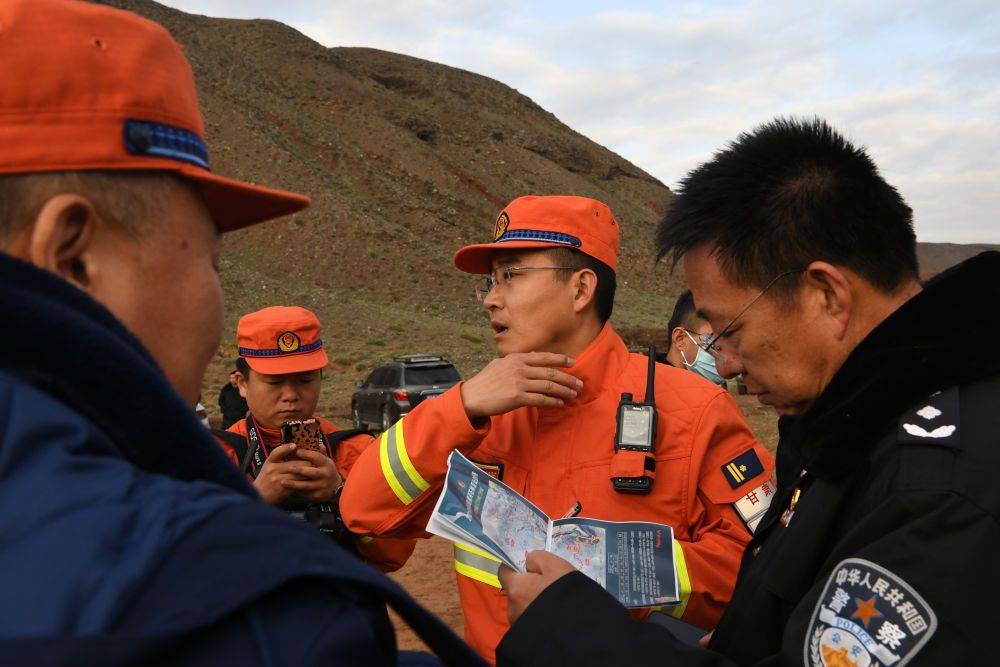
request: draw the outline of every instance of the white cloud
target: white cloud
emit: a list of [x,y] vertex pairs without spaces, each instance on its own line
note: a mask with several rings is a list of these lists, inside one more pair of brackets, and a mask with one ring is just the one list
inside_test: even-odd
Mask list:
[[326,45],[368,46],[409,54],[484,74],[520,90],[575,129],[615,151],[670,185],[739,133],[778,115],[821,115],[870,151],[889,181],[896,185],[914,208],[920,240],[1000,243],[1000,226],[993,221],[1000,199],[1000,136],[995,127],[1000,110],[1000,6],[991,0],[861,2],[852,0],[837,3],[749,0],[722,3],[620,2],[614,10],[600,2],[541,3],[464,0],[379,0],[329,3],[318,0],[277,3],[248,0],[172,0],[172,5],[214,15],[261,16],[283,20]]

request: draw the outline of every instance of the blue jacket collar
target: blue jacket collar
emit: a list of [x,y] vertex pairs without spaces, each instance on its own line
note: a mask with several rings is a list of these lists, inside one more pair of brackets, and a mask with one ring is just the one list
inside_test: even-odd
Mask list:
[[57,276],[0,252],[0,306],[4,310],[5,325],[0,328],[0,368],[32,385],[80,413],[104,431],[124,458],[143,470],[183,480],[210,481],[253,496],[252,489],[190,409],[167,382],[164,375],[140,341],[106,308]]

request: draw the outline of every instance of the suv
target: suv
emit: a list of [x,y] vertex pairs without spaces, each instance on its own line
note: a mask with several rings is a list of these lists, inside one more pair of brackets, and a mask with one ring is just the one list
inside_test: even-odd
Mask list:
[[455,366],[442,357],[426,355],[411,355],[396,358],[374,369],[365,381],[356,381],[357,391],[352,395],[351,408],[354,428],[364,428],[370,425],[384,432],[422,401],[439,395],[462,380]]

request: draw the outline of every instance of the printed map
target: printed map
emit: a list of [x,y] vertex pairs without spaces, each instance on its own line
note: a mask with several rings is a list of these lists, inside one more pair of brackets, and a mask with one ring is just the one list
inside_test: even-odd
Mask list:
[[567,560],[582,572],[602,586],[606,587],[606,560],[605,528],[593,525],[563,524],[553,526],[549,551]]
[[484,533],[504,549],[506,555],[517,567],[519,571],[524,572],[526,552],[537,550],[544,550],[546,546],[548,520],[544,515],[540,515],[520,497],[513,494],[504,487],[489,481],[489,489],[483,506],[481,519]]

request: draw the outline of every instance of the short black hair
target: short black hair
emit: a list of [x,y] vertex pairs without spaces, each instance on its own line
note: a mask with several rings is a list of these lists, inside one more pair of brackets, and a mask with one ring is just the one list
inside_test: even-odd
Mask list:
[[615,272],[609,266],[597,259],[574,248],[564,248],[558,247],[550,251],[554,264],[573,268],[569,271],[556,273],[564,273],[568,276],[573,272],[583,269],[591,269],[597,277],[597,285],[594,298],[597,314],[602,325],[610,319],[613,309],[617,283]]
[[682,292],[678,297],[668,323],[667,332],[667,346],[665,352],[669,353],[672,343],[672,332],[678,327],[690,330],[696,327],[698,318],[695,306],[692,292],[688,289]]
[[137,240],[153,227],[173,204],[176,188],[190,186],[175,173],[167,171],[109,171],[94,170],[0,175],[0,244],[11,240],[34,221],[44,204],[58,194],[69,193],[87,197],[109,226]]
[[[782,272],[801,271],[817,259],[849,268],[884,292],[891,292],[919,276],[911,210],[894,187],[886,182],[863,147],[855,147],[822,119],[776,119],[742,135],[685,177],[657,231],[658,260],[670,254],[674,265],[691,249],[707,244],[725,277],[736,285],[762,288]],[[772,291],[777,298],[787,297],[799,284],[795,280],[777,282]]]

